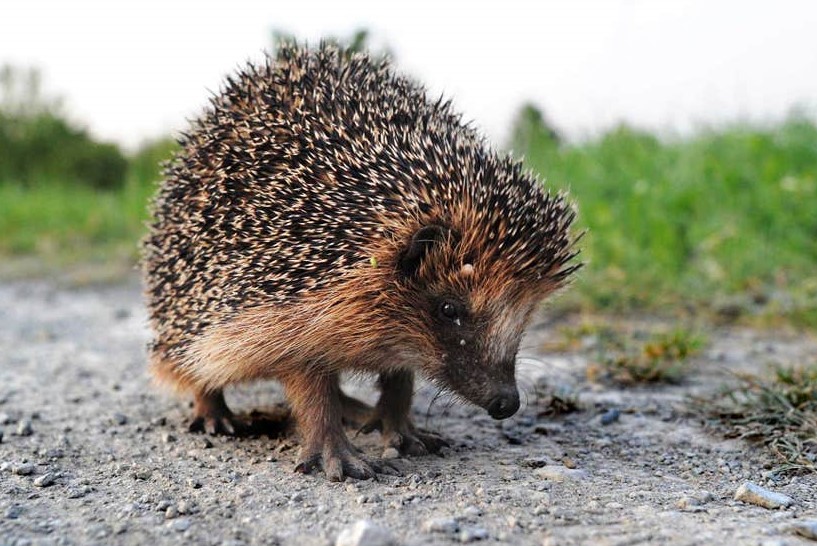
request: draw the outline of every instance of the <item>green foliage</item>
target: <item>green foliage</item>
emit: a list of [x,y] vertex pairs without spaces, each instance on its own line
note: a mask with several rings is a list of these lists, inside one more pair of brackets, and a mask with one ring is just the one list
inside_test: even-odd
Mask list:
[[517,113],[512,125],[512,132],[510,140],[510,147],[514,150],[538,150],[556,147],[561,142],[561,138],[555,128],[547,122],[542,111],[533,104],[527,103],[522,106]]
[[124,260],[132,263],[137,259],[138,249],[137,242],[143,235],[148,214],[147,203],[154,192],[160,176],[160,164],[170,159],[177,146],[173,140],[164,139],[143,145],[130,160],[124,183],[114,189],[101,189],[59,178],[41,178],[36,186],[0,180],[0,255],[33,255],[70,262],[97,257],[107,260]]
[[179,148],[178,142],[168,137],[144,143],[137,152],[130,158],[130,164],[129,173],[131,177],[141,181],[150,182],[155,182],[161,179],[163,164],[168,161]]
[[535,116],[526,115],[512,133],[527,136],[514,139],[515,152],[525,157],[527,165],[546,179],[547,186],[568,189],[579,206],[580,225],[590,230],[583,242],[583,259],[589,263],[577,287],[594,307],[618,309],[637,307],[677,307],[711,303],[713,295],[760,291],[773,304],[782,293],[793,297],[781,299],[776,310],[817,326],[817,163],[817,126],[797,115],[772,128],[737,126],[704,133],[688,139],[667,142],[624,125],[585,145],[556,146],[545,123],[537,126]]
[[0,183],[14,183],[26,186],[34,186],[56,178],[73,184],[105,189],[121,187],[124,182],[128,161],[116,145],[94,141],[85,130],[74,125],[61,113],[57,102],[43,97],[39,89],[39,74],[35,71],[24,71],[6,66],[0,72],[0,156]]

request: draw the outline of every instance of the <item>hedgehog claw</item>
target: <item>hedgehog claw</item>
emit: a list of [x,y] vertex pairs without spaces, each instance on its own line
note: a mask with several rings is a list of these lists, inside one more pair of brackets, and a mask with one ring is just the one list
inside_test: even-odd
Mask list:
[[294,470],[299,473],[310,474],[322,467],[327,478],[331,481],[343,481],[347,476],[355,479],[364,480],[375,478],[376,474],[393,474],[397,471],[391,464],[380,461],[372,461],[355,453],[355,449],[351,445],[338,448],[330,448],[321,452],[308,452],[299,457]]
[[297,463],[294,470],[295,472],[305,474],[309,474],[321,466],[321,457],[320,453],[315,453],[301,459]]
[[243,428],[241,424],[232,416],[223,416],[219,417],[213,416],[196,416],[188,427],[191,432],[205,433],[211,435],[220,435],[237,436]]
[[358,430],[358,434],[362,433],[366,434],[376,431],[380,431],[382,436],[385,449],[394,448],[402,455],[419,456],[438,453],[444,447],[449,447],[449,443],[440,435],[417,427],[407,418],[399,422],[393,423],[386,422],[380,415],[375,415]]
[[384,434],[384,444],[388,447],[392,447],[398,450],[399,453],[412,456],[418,456],[438,453],[444,447],[449,447],[449,443],[442,437],[438,434],[420,429],[410,425],[409,429],[401,432],[393,431]]
[[192,432],[202,432],[211,435],[224,435],[235,436],[245,432],[247,427],[234,415],[225,402],[222,391],[215,391],[211,393],[200,393],[196,395],[194,403],[194,417],[188,428]]

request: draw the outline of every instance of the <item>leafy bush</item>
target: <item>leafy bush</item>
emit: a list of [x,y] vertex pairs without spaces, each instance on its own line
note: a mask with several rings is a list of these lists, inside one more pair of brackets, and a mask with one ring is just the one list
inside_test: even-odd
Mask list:
[[54,179],[88,186],[98,189],[112,189],[121,187],[124,183],[127,166],[127,160],[115,144],[96,142],[86,130],[69,121],[61,112],[58,103],[44,98],[39,91],[39,75],[35,70],[24,71],[6,66],[0,73],[0,172],[0,183],[13,183],[29,186],[42,184]]
[[173,154],[178,150],[179,146],[177,142],[170,138],[164,138],[148,142],[142,145],[139,149],[130,159],[130,175],[134,178],[145,182],[152,183],[158,181],[162,175],[163,164],[172,158]]

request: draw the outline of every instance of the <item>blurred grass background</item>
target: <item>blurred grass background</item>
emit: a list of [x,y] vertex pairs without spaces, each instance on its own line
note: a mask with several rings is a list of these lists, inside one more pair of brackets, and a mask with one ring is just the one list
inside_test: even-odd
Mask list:
[[[573,288],[560,300],[563,307],[593,311],[708,312],[730,319],[755,317],[817,327],[817,125],[805,115],[792,114],[786,121],[764,127],[744,125],[704,129],[694,136],[661,138],[623,125],[587,142],[564,142],[536,106],[523,105],[511,130],[509,148],[550,186],[568,189],[579,206],[581,227],[589,229],[583,241],[583,258],[588,264]],[[97,142],[81,125],[64,114],[59,101],[41,96],[37,71],[5,67],[0,74],[0,261],[7,263],[34,258],[37,262],[65,267],[83,263],[134,265],[138,257],[138,242],[144,231],[148,201],[160,176],[159,164],[176,149],[171,138],[148,143],[128,154],[113,144]]]
[[589,262],[580,282],[578,304],[605,309],[713,309],[725,316],[753,313],[768,318],[780,317],[817,326],[817,127],[811,119],[795,112],[782,122],[765,127],[737,124],[727,127],[704,129],[692,137],[663,139],[622,125],[595,140],[578,144],[561,144],[556,133],[533,106],[523,106],[514,126],[511,148],[523,157],[530,168],[545,179],[548,186],[568,189],[579,205],[580,223],[590,230],[583,242],[585,260]]

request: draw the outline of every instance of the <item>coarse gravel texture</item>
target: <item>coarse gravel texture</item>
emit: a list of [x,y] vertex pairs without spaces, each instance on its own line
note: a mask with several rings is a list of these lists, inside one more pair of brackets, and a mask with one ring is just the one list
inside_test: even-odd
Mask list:
[[[153,386],[146,372],[145,349],[149,336],[137,281],[103,286],[69,287],[50,281],[16,281],[0,286],[0,545],[77,544],[332,545],[342,530],[367,519],[403,545],[472,543],[540,545],[606,544],[815,544],[795,524],[817,519],[817,475],[778,478],[768,472],[773,462],[762,448],[737,440],[725,440],[705,431],[687,410],[689,394],[706,395],[729,378],[725,371],[763,372],[770,363],[794,364],[815,361],[817,342],[806,333],[714,328],[692,374],[683,385],[624,389],[588,383],[584,372],[593,351],[543,352],[567,319],[541,318],[525,338],[519,376],[527,401],[519,415],[496,423],[484,411],[441,398],[428,408],[436,391],[426,385],[418,391],[415,419],[421,425],[444,434],[453,444],[443,455],[394,461],[402,475],[379,477],[377,481],[329,483],[322,477],[293,474],[297,443],[292,437],[224,438],[186,432],[189,403]],[[228,403],[241,412],[282,402],[281,390],[271,382],[239,387],[228,392]],[[559,417],[543,417],[543,402],[534,385],[577,392],[584,410]],[[733,500],[736,491],[746,480],[794,499],[790,508],[771,510]],[[353,437],[370,457],[380,453],[378,434]],[[369,384],[356,381],[348,390],[372,402],[376,394]]]

